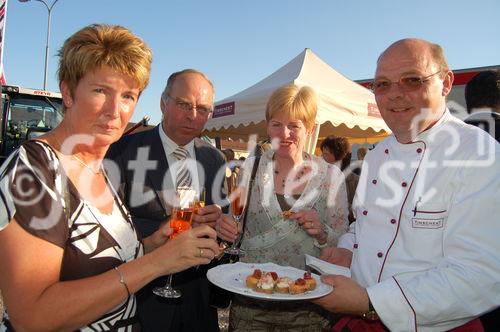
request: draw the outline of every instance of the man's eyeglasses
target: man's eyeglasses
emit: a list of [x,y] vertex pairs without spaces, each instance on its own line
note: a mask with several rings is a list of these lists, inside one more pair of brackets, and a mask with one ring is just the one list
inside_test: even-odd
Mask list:
[[194,109],[195,110],[199,113],[203,115],[207,115],[211,113],[213,111],[212,110],[211,106],[201,105],[195,105],[191,103],[185,101],[177,97],[174,97],[167,93],[167,97],[172,99],[175,103],[177,107],[186,112],[190,111]]
[[399,81],[392,81],[384,79],[377,79],[373,81],[371,85],[371,89],[374,93],[379,95],[387,93],[389,91],[393,84],[398,84],[400,89],[405,92],[410,92],[415,91],[421,88],[425,82],[429,80],[432,77],[442,72],[440,71],[437,72],[424,77],[420,76],[412,75],[404,76],[400,77]]

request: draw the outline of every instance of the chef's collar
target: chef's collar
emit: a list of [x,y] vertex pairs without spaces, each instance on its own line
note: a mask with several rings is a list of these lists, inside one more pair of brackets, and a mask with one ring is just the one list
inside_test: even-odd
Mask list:
[[429,128],[417,135],[413,142],[418,141],[422,141],[427,142],[430,135],[431,135],[436,131],[440,130],[442,127],[443,123],[447,122],[447,121],[451,115],[452,116],[448,108],[446,108],[440,118],[433,126]]

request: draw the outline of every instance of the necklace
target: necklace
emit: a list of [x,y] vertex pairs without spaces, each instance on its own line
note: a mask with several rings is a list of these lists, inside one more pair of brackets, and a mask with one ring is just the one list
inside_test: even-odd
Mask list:
[[[102,165],[100,165],[98,170],[96,171],[81,159],[79,158],[75,155],[71,154],[70,157],[92,172],[94,175],[98,175],[102,174]],[[56,136],[53,136],[53,138],[59,146],[59,150],[61,150],[62,145],[59,140]]]
[[[281,184],[282,188],[285,188],[286,183],[298,182],[304,175],[305,174],[305,170],[303,169],[293,178],[295,179],[288,179],[288,177],[284,178],[282,178]],[[278,175],[279,173],[279,171],[275,171],[275,174]]]
[[[299,173],[295,175],[294,179],[288,179],[288,178],[287,174],[282,176],[281,187],[284,189],[287,183],[290,183],[299,181],[304,175],[308,169],[308,167],[306,167],[302,166],[300,171]],[[280,174],[279,165],[278,165],[275,160],[275,168],[274,173],[276,177]],[[308,160],[309,158],[307,154],[304,154],[304,160]]]
[[102,166],[99,166],[99,169],[97,171],[95,170],[87,164],[82,160],[76,156],[75,155],[71,155],[72,158],[77,161],[82,165],[92,172],[93,174],[97,175],[102,174]]

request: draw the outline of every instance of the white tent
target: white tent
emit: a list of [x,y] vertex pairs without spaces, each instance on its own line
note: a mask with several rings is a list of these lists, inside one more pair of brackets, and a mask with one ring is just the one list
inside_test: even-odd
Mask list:
[[249,134],[258,134],[260,139],[266,137],[265,118],[265,108],[269,97],[277,88],[292,83],[302,86],[306,85],[312,87],[319,96],[319,107],[316,121],[319,125],[312,138],[308,150],[313,151],[318,138],[324,137],[332,134],[352,138],[365,138],[367,143],[370,138],[378,140],[388,134],[389,130],[381,118],[372,92],[340,74],[323,61],[309,49],[305,50],[285,65],[269,76],[252,86],[230,97],[216,103],[213,116],[207,123],[204,134],[210,137],[216,137],[248,140]]

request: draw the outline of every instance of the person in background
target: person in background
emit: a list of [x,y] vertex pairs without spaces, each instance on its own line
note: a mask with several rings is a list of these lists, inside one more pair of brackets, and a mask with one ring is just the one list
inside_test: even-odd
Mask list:
[[227,162],[229,162],[233,160],[235,160],[235,155],[234,150],[233,150],[229,148],[223,151],[224,154]]
[[[474,125],[483,129],[491,135],[496,138],[497,142],[500,142],[500,70],[488,70],[479,73],[475,76],[466,84],[465,91],[465,99],[468,111],[471,115],[465,120],[466,123]],[[500,307],[484,315],[480,318],[486,331],[496,331],[500,325]]]
[[[170,217],[171,208],[162,196],[165,191],[173,190],[180,176],[177,172],[170,172],[171,166],[179,160],[179,151],[185,160],[197,162],[197,167],[189,169],[190,186],[200,191],[205,190],[205,207],[200,209],[193,217],[193,226],[195,230],[201,225],[214,226],[216,220],[222,213],[221,206],[214,204],[212,195],[217,192],[222,196],[222,182],[215,182],[217,172],[225,163],[223,154],[213,146],[198,138],[213,110],[214,88],[212,83],[205,74],[193,69],[186,69],[170,75],[160,100],[160,106],[163,117],[161,124],[151,130],[126,136],[112,146],[108,157],[118,164],[123,176],[120,181],[120,190],[129,209],[134,223],[142,237],[146,237],[158,230],[161,224]],[[208,282],[206,277],[207,267],[189,269],[173,276],[172,286],[183,294],[180,299],[166,299],[152,294],[152,288],[165,285],[166,278],[158,278],[146,286],[138,295],[138,313],[144,331],[219,331],[216,305],[226,305],[227,295]],[[150,199],[141,203],[136,200],[150,194]],[[138,164],[144,169],[140,172],[130,167]]]
[[360,147],[357,151],[357,156],[358,160],[364,160],[365,157],[368,151],[369,150],[365,147]]
[[349,220],[350,222],[354,221],[352,210],[352,203],[359,179],[359,175],[355,174],[351,167],[349,167],[351,160],[351,147],[349,141],[344,137],[339,137],[331,135],[325,138],[322,142],[320,146],[322,152],[322,156],[325,161],[338,167],[344,172],[349,208]]
[[465,98],[468,112],[471,114],[464,122],[480,127],[491,134],[498,141],[500,141],[500,70],[488,70],[479,73],[475,76],[466,84],[465,91]]
[[368,151],[368,150],[366,147],[362,146],[363,147],[359,147],[356,153],[357,157],[357,160],[356,160],[354,169],[351,171],[355,174],[359,176],[361,173],[361,172],[363,161]]
[[[380,331],[387,329],[394,331],[483,331],[478,316],[500,305],[500,224],[497,217],[500,213],[499,189],[500,185],[500,145],[485,132],[452,116],[446,106],[446,98],[452,87],[453,77],[440,46],[420,39],[404,39],[394,43],[385,50],[378,59],[373,88],[378,107],[392,134],[366,155],[360,181],[366,181],[366,189],[359,186],[353,204],[357,220],[339,241],[338,248],[326,248],[321,257],[330,262],[350,266],[353,279],[341,276],[323,276],[321,280],[334,286],[333,292],[315,302],[334,312],[348,314],[334,327],[339,331]],[[487,148],[480,150],[478,144]]]
[[325,161],[331,164],[334,164],[338,167],[342,169],[343,164],[345,157],[349,154],[350,156],[350,145],[346,137],[339,137],[332,135],[325,138],[320,145],[320,148],[322,152],[322,156]]
[[236,176],[239,171],[239,169],[238,165],[234,164],[231,164],[232,161],[234,163],[235,159],[235,153],[233,149],[228,148],[228,149],[223,150],[226,162],[227,164],[231,166],[226,170],[226,177],[228,178],[232,176]]
[[[247,209],[247,220],[242,237],[241,247],[247,254],[239,259],[243,263],[262,263],[271,262],[304,270],[305,265],[304,253],[318,257],[322,247],[336,245],[338,237],[347,230],[347,202],[343,177],[339,169],[322,161],[322,159],[303,151],[307,136],[312,134],[317,111],[317,96],[310,87],[299,87],[292,84],[280,88],[273,93],[268,102],[266,109],[267,132],[274,148],[264,152],[260,158]],[[272,330],[289,331],[318,331],[329,330],[331,317],[322,309],[310,303],[300,302],[279,303],[256,300],[236,295],[230,309],[230,331],[268,331]],[[217,221],[216,229],[220,238],[233,243],[240,231],[231,216],[223,215]],[[255,161],[255,158],[248,158],[247,162]],[[245,172],[246,168],[242,167],[241,172]],[[261,194],[267,192],[270,196]]]
[[201,264],[208,264],[218,251],[214,230],[207,226],[185,232],[174,241],[165,241],[171,232],[166,226],[140,241],[127,210],[111,186],[101,163],[110,144],[119,139],[134,111],[141,93],[148,84],[152,55],[147,45],[130,31],[120,26],[95,24],[85,27],[68,38],[59,52],[59,84],[65,112],[62,122],[53,130],[35,140],[27,141],[5,161],[0,171],[1,192],[0,243],[0,287],[4,296],[8,314],[0,330],[17,331],[140,331],[136,315],[137,304],[134,293],[155,278]]

